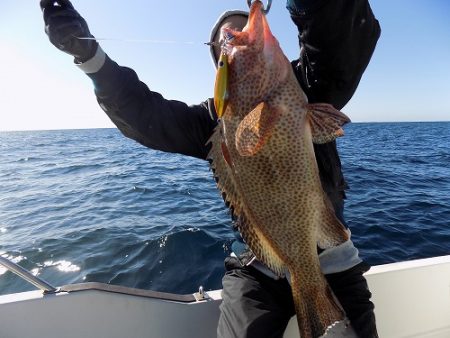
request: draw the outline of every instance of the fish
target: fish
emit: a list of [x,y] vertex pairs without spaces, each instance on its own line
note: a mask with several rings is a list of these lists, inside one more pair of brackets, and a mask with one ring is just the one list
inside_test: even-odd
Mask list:
[[218,123],[209,141],[211,147],[208,157],[217,186],[230,210],[237,219],[237,227],[243,239],[257,258],[279,277],[289,276],[300,334],[302,338],[322,336],[333,323],[345,320],[345,313],[320,270],[317,247],[324,249],[339,245],[349,239],[349,233],[336,216],[332,205],[322,187],[314,151],[313,143],[321,144],[332,141],[344,134],[342,126],[351,121],[347,116],[328,103],[309,103],[306,95],[299,84],[290,63],[270,29],[261,1],[257,0],[251,3],[247,25],[240,31],[223,27],[222,34],[225,38],[222,48],[222,62],[226,61],[226,67],[219,67],[216,77],[216,108]]

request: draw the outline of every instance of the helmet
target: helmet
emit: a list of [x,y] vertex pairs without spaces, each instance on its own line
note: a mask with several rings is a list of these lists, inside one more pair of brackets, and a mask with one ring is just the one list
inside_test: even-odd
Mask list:
[[241,31],[247,23],[249,13],[245,11],[239,10],[230,10],[232,11],[227,11],[220,16],[214,26],[211,32],[210,39],[210,51],[213,63],[216,68],[221,51],[221,43],[223,39],[221,32],[222,28],[225,27]]

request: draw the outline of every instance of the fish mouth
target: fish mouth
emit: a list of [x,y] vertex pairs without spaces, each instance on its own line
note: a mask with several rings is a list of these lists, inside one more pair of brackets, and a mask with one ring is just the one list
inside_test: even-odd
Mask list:
[[264,6],[261,0],[256,0],[251,3],[248,19],[246,24],[241,30],[237,30],[227,27],[222,27],[222,35],[223,39],[222,48],[222,53],[225,53],[229,55],[233,54],[233,47],[247,46],[260,47],[261,50],[266,40],[272,36],[265,14]]
[[[267,5],[265,9],[264,8],[262,9],[264,14],[267,15],[271,7],[272,1],[273,0],[268,0]],[[247,1],[249,8],[251,7],[253,2],[254,2],[256,1],[248,0]]]
[[[265,15],[263,1],[257,0],[251,3],[248,19],[242,30],[236,30],[230,27],[222,26],[221,31],[222,42],[221,43],[221,51],[218,63],[216,77],[214,93],[214,104],[218,119],[222,119],[227,107],[231,91],[236,90],[236,85],[232,89],[229,82],[233,82],[239,72],[247,74],[261,82],[260,71],[267,66],[273,64],[274,55],[276,56],[277,41],[272,34],[267,20]],[[251,81],[246,77],[245,81],[252,85]],[[242,86],[243,81],[239,81],[239,86]]]
[[249,13],[248,23],[247,23],[246,27],[244,27],[243,31],[247,31],[250,33],[248,34],[256,35],[260,28],[266,24],[267,26],[267,23],[265,19],[264,8],[262,1],[258,0],[252,2]]

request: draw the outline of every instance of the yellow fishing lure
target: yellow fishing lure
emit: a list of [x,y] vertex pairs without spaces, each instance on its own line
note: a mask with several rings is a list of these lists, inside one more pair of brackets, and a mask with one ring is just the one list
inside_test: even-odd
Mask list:
[[222,117],[225,111],[228,101],[228,55],[222,52],[218,62],[215,85],[214,94],[214,103],[216,111],[218,118]]

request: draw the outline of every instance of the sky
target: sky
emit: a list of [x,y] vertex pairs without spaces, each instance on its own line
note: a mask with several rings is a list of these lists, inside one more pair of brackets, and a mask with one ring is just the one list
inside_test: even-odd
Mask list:
[[[74,6],[88,22],[92,34],[99,38],[111,38],[101,42],[101,46],[110,57],[121,65],[133,68],[144,83],[167,98],[196,104],[213,95],[215,72],[207,47],[202,43],[209,40],[210,31],[220,14],[229,9],[248,9],[246,0],[173,0],[169,1],[153,0],[73,0]],[[370,4],[382,28],[382,34],[370,63],[353,98],[342,110],[355,122],[416,121],[450,121],[450,22],[448,18],[450,4],[449,0],[371,0]],[[97,104],[90,79],[73,65],[72,57],[56,49],[47,39],[38,1],[0,0],[0,130],[36,130],[114,127]],[[291,59],[298,57],[297,30],[290,20],[284,1],[274,0],[268,18],[272,29],[286,55]],[[157,40],[162,42],[137,42],[128,40]]]

